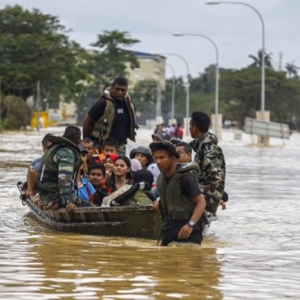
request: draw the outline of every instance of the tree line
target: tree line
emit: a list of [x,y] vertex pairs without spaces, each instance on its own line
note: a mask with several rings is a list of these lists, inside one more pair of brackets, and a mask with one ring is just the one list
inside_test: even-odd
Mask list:
[[[35,100],[32,107],[25,101],[32,95],[39,95],[41,99],[46,99],[50,108],[57,108],[60,100],[76,102],[79,124],[89,108],[99,97],[104,88],[110,84],[116,76],[126,76],[126,64],[130,63],[131,68],[137,68],[139,64],[134,52],[125,50],[139,43],[139,40],[132,38],[129,33],[117,30],[109,31],[105,30],[95,38],[95,42],[90,45],[94,48],[92,52],[82,48],[80,44],[71,40],[67,34],[71,31],[61,24],[57,17],[42,13],[36,9],[29,11],[16,4],[0,10],[0,79],[1,101],[0,111],[2,127],[17,129],[28,124],[33,110],[44,109],[45,102]],[[220,77],[219,112],[223,114],[223,118],[243,124],[245,117],[255,117],[255,111],[260,110],[261,98],[261,62],[265,59],[266,73],[265,83],[266,93],[265,109],[271,111],[271,120],[277,122],[288,123],[291,129],[299,130],[300,124],[300,89],[298,73],[298,68],[293,62],[287,63],[285,71],[277,71],[273,68],[271,55],[259,51],[257,56],[249,54],[249,65],[239,70],[219,68]],[[191,111],[202,110],[209,114],[214,113],[215,89],[215,65],[209,65],[204,72],[189,78],[190,88],[190,103]],[[155,81],[145,80],[139,82],[130,92],[137,106],[139,123],[143,124],[146,120],[155,118],[156,86]],[[185,116],[186,94],[183,77],[176,77],[175,82],[175,116],[180,122]],[[162,115],[166,121],[170,116],[173,79],[166,79],[166,88],[162,95]]]

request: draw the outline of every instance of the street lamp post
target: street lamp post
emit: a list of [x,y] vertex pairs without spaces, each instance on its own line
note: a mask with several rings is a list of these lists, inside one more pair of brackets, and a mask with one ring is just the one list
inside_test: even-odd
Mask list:
[[176,53],[160,53],[160,55],[166,55],[175,56],[181,59],[184,63],[186,67],[187,75],[187,81],[185,85],[186,91],[186,123],[184,127],[185,127],[185,136],[189,136],[189,126],[188,122],[190,113],[189,111],[190,107],[190,93],[189,74],[190,74],[189,70],[189,66],[185,58],[182,56]]
[[256,8],[247,3],[242,2],[228,1],[210,1],[205,3],[209,5],[228,4],[232,4],[243,5],[248,7],[252,9],[258,16],[261,22],[262,26],[262,53],[261,72],[261,118],[264,122],[265,118],[265,56],[265,28],[264,21],[262,17],[262,16]]
[[219,97],[219,53],[218,48],[215,42],[209,37],[205,35],[201,34],[180,33],[179,33],[175,33],[177,34],[173,34],[173,36],[195,36],[202,37],[210,41],[212,44],[215,50],[216,54],[215,76],[215,133],[217,137],[218,135],[218,117]]
[[172,92],[171,109],[171,119],[173,123],[175,112],[175,72],[173,67],[168,62],[167,64],[170,68],[172,71],[173,76],[172,77]]

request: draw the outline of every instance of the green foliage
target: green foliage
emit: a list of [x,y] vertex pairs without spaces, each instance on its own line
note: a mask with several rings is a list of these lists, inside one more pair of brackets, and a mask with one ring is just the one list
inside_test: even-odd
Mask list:
[[138,82],[131,93],[131,95],[135,103],[137,112],[138,120],[137,120],[139,124],[144,124],[146,119],[154,119],[155,117],[155,109],[157,90],[157,83],[153,80],[144,80]]
[[13,129],[11,130],[19,129],[28,125],[30,117],[30,111],[25,101],[22,99],[18,97],[14,96],[7,96],[3,99],[3,103],[1,103],[1,107],[3,119],[3,123],[2,123],[5,127],[5,129]]
[[[261,110],[261,69],[254,67],[249,67],[244,69],[235,71],[229,70],[222,75],[220,82],[220,97],[221,111],[225,119],[236,120],[243,124],[246,117],[255,118],[255,112]],[[278,72],[271,69],[266,69],[265,86],[265,110],[271,111],[271,120],[275,122],[285,123],[289,124],[292,128],[296,128],[300,117],[300,87],[298,78],[287,79],[285,72]]]
[[67,35],[68,31],[64,26],[60,25],[58,18],[47,14],[43,14],[36,9],[32,11],[26,10],[17,5],[13,7],[8,6],[4,9],[0,10],[0,56],[1,54],[0,66],[2,81],[2,90],[5,95],[14,94],[26,99],[28,96],[36,93],[36,83],[40,80],[41,96],[57,102],[61,94],[66,98],[70,97],[76,90],[76,86],[75,82],[86,77],[87,74],[81,66],[81,57],[84,53],[78,44],[69,40]]
[[[249,55],[249,59],[250,57],[253,61],[253,63],[248,66],[253,67],[261,67],[263,62],[263,59],[262,50],[259,50],[258,53],[257,57],[253,55]],[[265,67],[268,68],[273,69],[272,62],[271,53],[267,54],[268,53],[264,53],[264,57]]]
[[119,76],[126,77],[126,65],[128,62],[133,69],[139,66],[137,59],[133,52],[123,49],[125,47],[129,47],[139,42],[139,40],[131,38],[127,32],[121,32],[117,30],[111,31],[104,31],[102,35],[98,35],[98,40],[94,43],[90,45],[99,49],[93,51],[91,59],[87,67],[88,71],[94,76],[95,80],[93,87],[90,89],[95,91],[94,92],[102,90],[105,87],[110,85],[115,78]]

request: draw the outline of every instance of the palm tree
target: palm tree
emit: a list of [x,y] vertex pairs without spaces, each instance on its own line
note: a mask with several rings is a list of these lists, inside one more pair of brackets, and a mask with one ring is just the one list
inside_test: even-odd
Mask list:
[[[260,50],[258,51],[258,55],[257,57],[253,55],[249,55],[250,58],[254,60],[254,62],[248,66],[253,67],[261,67],[262,65],[262,50]],[[272,53],[267,54],[266,52],[264,55],[265,66],[268,68],[273,69],[272,63],[271,62],[272,58],[271,57]]]
[[300,68],[295,65],[294,62],[290,62],[292,63],[287,63],[285,66],[286,71],[287,69],[287,74],[288,78],[297,77],[298,75],[297,70],[300,69]]

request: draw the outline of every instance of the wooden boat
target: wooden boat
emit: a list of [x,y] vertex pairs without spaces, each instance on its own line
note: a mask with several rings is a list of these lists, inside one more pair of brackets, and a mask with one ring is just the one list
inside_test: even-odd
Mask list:
[[151,210],[151,206],[130,206],[108,207],[96,207],[76,208],[72,213],[68,213],[66,209],[48,210],[41,210],[32,200],[25,197],[22,193],[20,197],[23,205],[27,205],[31,211],[39,221],[49,228],[57,230],[79,233],[97,235],[130,237],[150,239],[158,239],[160,234],[161,221],[159,212]]

